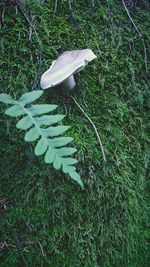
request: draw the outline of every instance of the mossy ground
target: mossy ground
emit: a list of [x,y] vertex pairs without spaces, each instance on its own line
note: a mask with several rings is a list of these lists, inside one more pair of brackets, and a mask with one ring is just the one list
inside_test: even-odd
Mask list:
[[[5,107],[1,105],[1,178],[1,241],[4,246],[1,251],[1,266],[28,266],[75,267],[79,266],[92,267],[144,267],[149,266],[148,239],[148,167],[150,155],[148,146],[149,136],[148,128],[149,122],[148,114],[149,100],[149,78],[145,70],[143,45],[129,19],[124,9],[121,1],[75,1],[73,6],[75,14],[81,28],[77,28],[73,22],[68,8],[67,1],[59,1],[57,11],[54,17],[54,1],[50,0],[42,4],[35,1],[27,1],[26,7],[29,16],[32,20],[42,43],[43,61],[40,74],[47,69],[53,60],[63,51],[76,49],[89,48],[93,50],[98,57],[84,71],[77,75],[78,92],[74,96],[78,102],[92,119],[100,132],[107,157],[107,164],[103,161],[101,151],[94,133],[88,122],[73,103],[63,96],[59,88],[45,95],[41,101],[58,104],[61,112],[66,113],[65,124],[71,125],[68,135],[74,137],[74,145],[78,150],[76,156],[79,161],[78,168],[85,186],[84,192],[74,183],[60,172],[54,171],[51,166],[45,165],[43,159],[34,156],[32,145],[24,143],[23,139],[24,133],[18,131],[15,127],[15,120],[5,116],[4,111]],[[1,28],[1,56],[0,61],[1,91],[9,93],[16,98],[31,89],[37,67],[38,42],[34,33],[29,39],[29,28],[22,14],[17,9],[6,7]],[[149,41],[150,15],[148,1],[140,1],[131,14],[143,35],[147,52],[147,60],[150,61]]]

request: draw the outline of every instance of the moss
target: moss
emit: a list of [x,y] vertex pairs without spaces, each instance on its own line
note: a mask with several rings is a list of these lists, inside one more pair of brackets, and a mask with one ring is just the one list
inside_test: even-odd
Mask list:
[[[59,104],[60,111],[67,112],[65,123],[71,125],[69,133],[74,139],[74,144],[78,149],[77,156],[79,160],[78,167],[85,185],[85,190],[83,191],[62,174],[52,170],[51,166],[44,165],[42,158],[36,158],[33,153],[33,147],[23,142],[23,134],[16,129],[14,121],[3,115],[4,107],[2,107],[1,147],[2,151],[1,164],[2,213],[1,238],[11,246],[2,248],[2,261],[1,266],[61,266],[72,267],[76,266],[95,267],[99,266],[104,267],[144,267],[148,266],[148,179],[149,150],[148,146],[149,136],[148,131],[149,81],[145,71],[143,46],[131,24],[122,5],[116,1],[86,1],[77,1],[73,3],[74,12],[81,28],[77,28],[69,13],[67,1],[59,1],[57,12],[53,18],[54,2],[46,0],[44,4],[37,1],[27,1],[26,8],[33,21],[42,44],[43,64],[39,71],[40,75],[62,51],[90,47],[97,55],[97,60],[93,61],[83,72],[77,75],[78,91],[74,96],[96,125],[101,134],[107,157],[107,164],[103,162],[101,152],[93,130],[75,105],[63,95],[58,87],[52,92],[46,94],[42,101]],[[17,9],[6,7],[1,29],[1,45],[2,51],[0,60],[1,66],[0,72],[2,92],[7,92],[14,96],[18,96],[31,89],[38,68],[37,64],[38,44],[35,33],[29,41],[29,28],[22,14]],[[149,63],[149,26],[150,18],[146,1],[142,1],[132,12],[132,16],[143,34]]]

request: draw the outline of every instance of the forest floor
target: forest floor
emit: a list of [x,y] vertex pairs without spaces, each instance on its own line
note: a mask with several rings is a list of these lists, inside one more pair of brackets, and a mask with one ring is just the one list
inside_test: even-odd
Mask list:
[[[67,133],[74,138],[73,145],[77,148],[76,157],[78,161],[77,168],[84,184],[84,191],[67,176],[61,172],[53,170],[52,166],[45,164],[42,157],[35,157],[33,150],[35,146],[24,142],[24,133],[16,128],[16,120],[8,117],[4,114],[5,106],[1,104],[1,126],[0,130],[1,150],[0,166],[1,170],[0,181],[1,186],[0,207],[1,224],[0,229],[1,267],[22,266],[35,267],[39,266],[64,267],[148,267],[150,261],[148,247],[148,206],[149,198],[148,193],[150,150],[148,145],[150,138],[148,130],[149,122],[148,110],[150,106],[150,62],[150,6],[149,1],[138,1],[134,8],[125,8],[122,1],[92,1],[88,0],[74,1],[71,9],[68,1],[26,1],[24,9],[14,6],[12,0],[12,6],[0,4],[1,13],[0,44],[1,49],[0,58],[0,66],[1,92],[8,93],[16,99],[24,93],[36,89],[40,89],[39,80],[40,75],[47,69],[60,53],[69,50],[89,48],[98,56],[83,71],[76,75],[77,85],[77,91],[73,94],[75,99],[90,117],[100,133],[107,160],[105,163],[98,142],[92,127],[71,99],[65,96],[59,87],[46,92],[40,101],[44,103],[54,103],[58,105],[58,111],[66,115],[64,123],[71,126]],[[32,26],[27,19],[32,20]]]

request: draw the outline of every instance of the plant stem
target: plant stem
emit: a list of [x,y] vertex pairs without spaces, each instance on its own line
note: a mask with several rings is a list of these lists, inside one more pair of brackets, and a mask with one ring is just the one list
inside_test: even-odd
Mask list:
[[148,73],[148,68],[147,57],[147,53],[145,44],[144,39],[141,33],[133,20],[127,7],[124,1],[125,0],[122,0],[123,5],[126,12],[129,18],[135,29],[139,35],[139,36],[142,41],[144,53],[144,61],[145,65],[146,73]]
[[88,120],[92,126],[94,130],[98,140],[102,153],[103,157],[103,160],[106,162],[107,161],[106,158],[103,146],[101,140],[100,136],[97,129],[95,125],[90,118],[78,103],[74,97],[70,96],[70,97],[78,107],[80,110]]

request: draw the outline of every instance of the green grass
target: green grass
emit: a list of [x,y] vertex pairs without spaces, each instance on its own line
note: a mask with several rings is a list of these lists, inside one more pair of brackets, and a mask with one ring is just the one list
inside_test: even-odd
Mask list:
[[[145,71],[143,45],[138,36],[130,22],[120,1],[75,1],[73,8],[81,27],[79,30],[71,19],[66,1],[59,1],[57,12],[53,20],[54,1],[46,1],[42,5],[29,0],[26,5],[29,15],[33,21],[42,44],[43,56],[43,64],[40,70],[40,74],[47,69],[53,60],[63,51],[76,49],[91,48],[98,57],[85,70],[76,75],[78,90],[74,97],[92,119],[100,132],[108,163],[103,162],[101,151],[94,133],[88,122],[82,115],[76,106],[61,93],[61,89],[57,88],[52,92],[46,92],[41,102],[58,104],[61,113],[68,113],[63,123],[72,125],[67,134],[75,139],[73,145],[78,149],[76,156],[79,161],[78,168],[85,186],[84,192],[66,176],[59,172],[54,171],[51,166],[45,165],[43,159],[35,157],[32,145],[26,144],[23,140],[24,134],[16,129],[14,120],[4,115],[5,106],[1,105],[1,156],[0,160],[1,172],[0,180],[1,188],[1,242],[5,241],[9,246],[4,246],[1,252],[1,267],[13,266],[88,267],[145,267],[149,266],[148,240],[149,236],[148,227],[148,183],[149,173],[148,169],[150,156],[148,144],[149,140],[149,116],[148,112],[150,95],[149,86],[149,78]],[[1,29],[1,52],[0,63],[1,91],[17,97],[29,90],[34,80],[36,69],[36,53],[38,45],[35,33],[29,41],[29,28],[24,18],[17,9],[6,7]],[[148,68],[150,59],[149,43],[150,39],[149,33],[150,19],[148,1],[141,1],[131,13],[133,18],[143,35],[147,50]],[[96,2],[94,7],[91,2]]]

